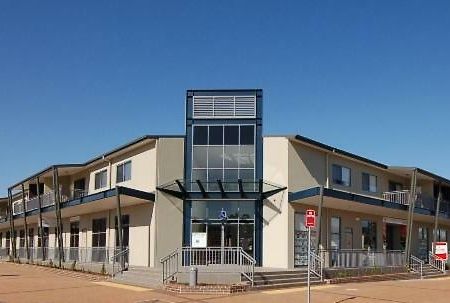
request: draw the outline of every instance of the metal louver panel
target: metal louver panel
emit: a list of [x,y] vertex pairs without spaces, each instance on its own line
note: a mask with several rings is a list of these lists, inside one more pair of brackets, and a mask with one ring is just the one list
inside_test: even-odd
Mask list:
[[194,96],[193,101],[193,117],[196,118],[252,118],[256,117],[256,100],[255,96]]

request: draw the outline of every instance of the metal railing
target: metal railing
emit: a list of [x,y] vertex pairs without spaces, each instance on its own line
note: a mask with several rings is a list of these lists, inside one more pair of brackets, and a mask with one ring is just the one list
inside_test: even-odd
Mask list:
[[423,278],[423,266],[424,262],[420,259],[416,257],[413,255],[411,255],[410,258],[409,265],[409,269],[410,271],[418,274],[421,279]]
[[168,255],[160,260],[163,270],[162,279],[164,283],[170,279],[174,279],[182,267],[197,266],[221,266],[221,269],[227,268],[232,271],[241,273],[241,276],[245,277],[253,286],[254,282],[254,271],[256,262],[254,258],[244,251],[242,247],[212,247],[202,248],[182,247],[181,250],[178,249],[172,252]]
[[445,266],[446,265],[446,261],[443,259],[434,254],[430,251],[429,254],[429,265],[445,274],[446,271]]
[[4,260],[9,259],[10,249],[7,247],[0,247],[0,260]]
[[400,190],[402,191],[398,191],[384,192],[382,195],[382,199],[387,201],[404,205],[409,205],[410,193],[410,191],[408,190]]
[[310,269],[316,276],[320,278],[321,281],[323,281],[323,272],[324,262],[323,258],[311,251],[310,254],[310,260],[309,258],[310,265]]
[[330,268],[349,268],[372,267],[406,266],[406,259],[404,251],[387,250],[379,251],[375,251],[366,249],[362,250],[347,250],[344,249],[340,250],[322,250],[318,253],[325,263],[324,266]]
[[179,251],[177,248],[176,250],[172,252],[168,255],[167,256],[160,259],[160,262],[162,266],[162,282],[165,283],[170,280],[173,280],[179,272]]
[[[118,273],[123,273],[124,270],[128,269],[129,261],[128,263],[129,257],[129,248],[125,248],[124,250],[120,251],[112,256],[110,260],[113,263],[111,275],[113,277]],[[116,264],[117,266],[117,272],[116,269]]]

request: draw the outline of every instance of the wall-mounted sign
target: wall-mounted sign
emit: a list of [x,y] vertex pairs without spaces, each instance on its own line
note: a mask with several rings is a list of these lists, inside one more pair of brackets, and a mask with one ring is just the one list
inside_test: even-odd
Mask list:
[[192,235],[192,242],[191,246],[194,248],[206,248],[207,246],[207,234],[204,232],[193,232]]
[[441,259],[446,261],[447,259],[448,261],[448,249],[447,242],[435,242],[434,245],[434,254]]

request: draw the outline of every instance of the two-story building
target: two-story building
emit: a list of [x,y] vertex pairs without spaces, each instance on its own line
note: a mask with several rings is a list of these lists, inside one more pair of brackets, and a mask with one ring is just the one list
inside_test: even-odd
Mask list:
[[[307,265],[306,245],[305,210],[311,208],[317,210],[319,226],[313,231],[313,250],[321,254],[328,266],[355,266],[360,251],[391,253],[395,258],[405,253],[427,260],[433,241],[447,241],[449,222],[450,180],[418,168],[389,166],[301,136],[263,136],[262,89],[245,90],[189,90],[186,96],[186,129],[184,135],[164,136],[145,136],[83,163],[53,165],[10,186],[7,198],[0,199],[0,255],[32,260],[109,264],[122,257],[132,266],[159,267],[161,259],[182,247],[213,252],[215,261],[224,262],[224,251],[239,250],[241,255],[254,261],[258,267],[292,268]],[[192,260],[192,250],[188,256]]]

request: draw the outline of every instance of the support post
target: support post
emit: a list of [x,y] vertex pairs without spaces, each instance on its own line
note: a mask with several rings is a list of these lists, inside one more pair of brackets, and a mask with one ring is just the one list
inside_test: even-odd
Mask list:
[[44,243],[43,231],[42,208],[42,203],[39,188],[39,180],[40,182],[39,175],[36,179],[37,186],[37,190],[39,217],[38,239],[38,243],[40,240],[41,247],[40,248],[42,252],[42,258],[43,262],[45,260]]
[[309,303],[311,302],[310,291],[310,281],[311,263],[311,228],[312,227],[308,226],[308,246],[307,250],[308,256],[308,260],[307,264],[308,264],[307,283],[307,303]]
[[29,252],[28,233],[27,214],[27,212],[25,200],[25,188],[23,183],[21,184],[22,196],[22,201],[24,216],[24,222],[25,234],[24,232],[25,239],[25,243],[26,255],[28,261],[30,259]]
[[59,256],[58,260],[59,264],[59,267],[61,267],[64,260],[63,242],[62,233],[62,224],[61,219],[60,202],[59,181],[58,170],[55,166],[53,169],[53,185],[54,189],[55,205],[55,210],[57,229],[56,227],[57,235]]
[[321,230],[322,220],[322,213],[323,203],[324,187],[322,184],[320,187],[320,192],[318,210],[318,214],[317,233],[317,238],[315,250],[317,255],[319,255],[319,251],[321,243],[321,238],[322,240],[321,234],[322,228]]
[[439,220],[440,205],[442,201],[442,194],[441,183],[439,183],[439,190],[435,212],[434,225],[433,237],[432,250],[433,255],[435,251],[434,245],[437,241],[438,223],[439,225],[438,218]]
[[10,256],[12,251],[12,256],[15,261],[16,257],[16,242],[15,231],[14,220],[13,207],[12,194],[12,190],[10,187],[8,190],[9,209],[10,227],[10,249],[11,247]]
[[409,265],[410,261],[411,252],[412,232],[413,224],[414,212],[416,200],[416,196],[417,176],[417,169],[414,169],[412,173],[411,179],[411,183],[409,199],[408,220],[407,230],[406,247],[406,264]]
[[119,246],[119,257],[120,267],[122,271],[123,269],[125,264],[124,263],[124,258],[123,253],[122,253],[124,249],[123,246],[123,239],[122,218],[121,208],[120,193],[120,187],[116,187],[116,191],[117,211],[117,227]]

